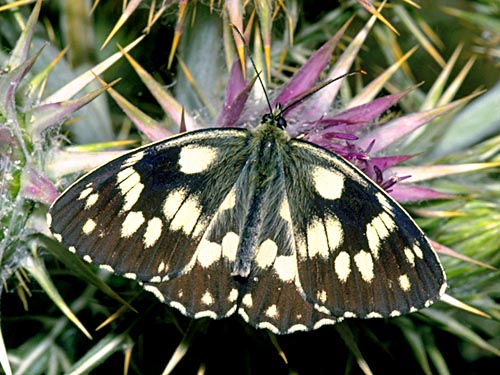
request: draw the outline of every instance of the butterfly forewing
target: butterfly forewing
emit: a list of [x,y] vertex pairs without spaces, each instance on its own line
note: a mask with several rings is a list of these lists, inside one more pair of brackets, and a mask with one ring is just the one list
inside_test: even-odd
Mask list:
[[[245,153],[248,134],[247,130],[222,130],[194,132],[179,136],[144,147],[127,154],[86,175],[70,187],[53,205],[50,211],[52,232],[68,247],[88,260],[111,269],[117,273],[145,281],[171,278],[182,273],[192,260],[197,247],[206,229],[237,179],[248,157]],[[226,155],[232,155],[229,163]]]

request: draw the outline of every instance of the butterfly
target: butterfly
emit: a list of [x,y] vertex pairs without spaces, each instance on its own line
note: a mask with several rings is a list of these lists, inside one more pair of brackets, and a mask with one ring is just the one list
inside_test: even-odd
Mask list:
[[92,171],[75,182],[52,205],[48,214],[48,222],[54,237],[87,261],[109,271],[138,281],[162,301],[190,317],[219,319],[238,314],[251,325],[280,334],[311,330],[349,318],[394,317],[430,306],[444,294],[447,282],[439,259],[423,233],[401,206],[356,167],[340,156],[304,140],[290,138],[286,131],[286,122],[279,107],[263,117],[261,124],[253,130],[237,128],[212,128],[184,133],[138,148],[115,159]]

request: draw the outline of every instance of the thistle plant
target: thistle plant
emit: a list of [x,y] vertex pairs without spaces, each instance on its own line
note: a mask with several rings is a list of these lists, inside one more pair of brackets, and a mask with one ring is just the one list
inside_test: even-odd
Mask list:
[[[458,92],[473,64],[473,56],[453,75],[463,50],[459,45],[446,62],[429,42],[420,16],[412,18],[417,10],[397,4],[390,10],[357,7],[355,20],[350,17],[353,8],[328,9],[314,24],[300,19],[298,2],[244,5],[240,2],[227,2],[221,9],[180,0],[176,14],[171,6],[153,4],[144,24],[149,35],[119,36],[131,16],[138,16],[137,1],[129,4],[109,34],[101,36],[107,47],[99,54],[99,63],[72,68],[69,62],[79,50],[78,41],[70,46],[73,57],[56,48],[40,18],[41,0],[31,8],[9,8],[0,12],[3,49],[0,81],[1,223],[0,249],[2,278],[0,363],[5,374],[80,373],[104,371],[131,373],[182,373],[227,371],[240,372],[308,373],[337,372],[370,374],[403,371],[445,374],[466,368],[471,371],[499,358],[500,323],[498,222],[498,137],[474,138],[474,129],[465,129],[458,121],[479,107],[474,116],[483,116],[480,90],[458,97]],[[277,337],[265,331],[256,331],[234,317],[218,321],[190,319],[160,303],[136,283],[93,268],[54,241],[45,222],[45,213],[60,191],[86,171],[124,153],[129,148],[181,132],[214,127],[255,128],[268,109],[264,89],[274,104],[286,105],[308,96],[286,113],[287,132],[345,157],[411,211],[439,253],[450,284],[444,301],[418,313],[387,320],[351,320],[312,332]],[[442,69],[430,87],[413,80],[410,62],[417,48],[402,51],[390,17],[399,18]],[[175,24],[170,52],[164,45],[153,50],[147,45],[163,17]],[[172,85],[166,85],[159,72],[143,67],[162,49],[162,65],[177,69]],[[244,44],[234,33],[230,23],[244,32],[264,87],[256,83],[256,73],[249,67]],[[362,49],[376,44],[386,59],[383,67],[375,66]],[[317,84],[361,68],[368,73],[334,81],[318,90]],[[127,69],[132,69],[144,84],[143,99],[134,103],[137,80]],[[114,112],[102,93],[107,92],[123,113]],[[97,5],[95,18],[104,20]],[[99,34],[97,27],[84,35]],[[139,132],[131,131],[130,121]],[[97,86],[85,92],[90,83]],[[158,104],[147,103],[153,97]]]

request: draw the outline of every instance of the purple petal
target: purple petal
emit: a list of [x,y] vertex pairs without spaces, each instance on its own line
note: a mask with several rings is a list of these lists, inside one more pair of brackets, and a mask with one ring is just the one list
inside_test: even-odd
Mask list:
[[228,101],[224,106],[216,122],[216,126],[221,127],[233,127],[237,125],[238,120],[241,120],[242,113],[244,109],[252,88],[257,78],[257,76],[249,82],[234,98],[231,102]]
[[273,105],[276,105],[277,103],[284,104],[314,86],[323,70],[326,66],[334,50],[340,39],[344,34],[351,21],[350,20],[344,24],[341,29],[326,42],[302,67],[289,81],[283,88],[281,92],[275,100]]
[[392,155],[394,156],[380,157],[372,157],[369,162],[375,167],[382,171],[384,171],[396,165],[412,158],[414,156],[412,155]]
[[[363,44],[371,28],[376,21],[376,17],[372,16],[365,25],[358,33],[337,60],[335,64],[329,72],[327,79],[336,79],[348,73]],[[338,92],[342,84],[343,78],[337,81],[332,83],[314,95],[314,100],[307,101],[306,111],[302,114],[307,118],[315,118],[319,117],[329,110],[334,103]]]
[[441,199],[450,199],[454,198],[454,195],[440,192],[432,189],[414,185],[400,183],[393,186],[389,194],[395,199],[400,202],[413,202],[426,200]]
[[378,98],[368,103],[354,107],[332,116],[325,116],[321,121],[342,121],[346,123],[367,123],[373,121],[384,112],[390,108],[413,89],[409,89],[398,93]]
[[230,73],[230,76],[227,85],[224,104],[226,106],[230,106],[236,98],[245,88],[247,86],[241,66],[237,58],[233,63]]
[[31,166],[25,166],[23,170],[21,190],[21,194],[24,198],[39,202],[48,205],[52,203],[57,198],[59,194],[55,186],[50,181]]
[[454,109],[463,104],[471,98],[466,97],[443,106],[423,112],[414,113],[397,118],[380,127],[376,128],[373,132],[365,136],[358,142],[358,146],[362,148],[367,146],[375,140],[372,152],[378,152],[424,125],[438,117]]

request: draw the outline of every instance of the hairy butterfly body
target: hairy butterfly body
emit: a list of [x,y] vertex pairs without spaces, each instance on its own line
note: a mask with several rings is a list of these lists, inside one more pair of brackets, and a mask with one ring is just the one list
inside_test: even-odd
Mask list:
[[446,288],[445,276],[437,256],[420,229],[402,208],[358,169],[341,157],[305,141],[290,138],[284,129],[286,123],[278,110],[267,115],[255,130],[225,128],[200,130],[179,135],[140,148],[122,156],[87,174],[67,189],[51,207],[48,218],[53,235],[71,250],[105,269],[141,282],[161,300],[190,317],[224,318],[237,313],[253,326],[282,334],[310,330],[348,318],[393,317],[429,306],[443,295]]

